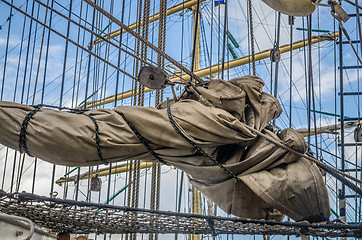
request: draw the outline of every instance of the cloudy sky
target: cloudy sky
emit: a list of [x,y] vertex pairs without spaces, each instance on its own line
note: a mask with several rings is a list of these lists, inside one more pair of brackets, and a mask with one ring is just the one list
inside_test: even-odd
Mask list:
[[[118,88],[116,91],[117,77],[116,69],[93,57],[89,61],[89,54],[70,42],[66,48],[66,40],[53,32],[48,36],[48,30],[36,23],[30,24],[30,20],[14,9],[10,16],[10,9],[5,3],[0,2],[0,83],[4,80],[2,100],[21,102],[26,104],[43,103],[60,106],[77,107],[87,96],[91,100],[96,100],[132,89],[133,83],[131,78],[121,73],[118,77]],[[313,79],[317,111],[340,114],[338,93],[339,89],[338,68],[338,47],[329,40],[312,46]],[[201,68],[221,62],[222,58],[224,6],[214,9],[212,2],[208,0],[202,3],[201,38]],[[183,11],[167,18],[166,53],[190,69],[193,43],[192,34],[192,11]],[[292,128],[307,128],[306,67],[307,48],[292,51]],[[277,13],[259,0],[253,0],[253,20],[256,53],[273,48],[276,34]],[[239,45],[238,49],[231,43],[237,57],[242,57],[250,54],[250,37],[248,25],[247,1],[228,0],[228,29]],[[282,104],[284,112],[277,122],[278,127],[285,128],[289,126],[290,58],[289,53],[282,54],[279,66],[278,89],[278,98]],[[175,210],[180,177],[180,172],[169,167],[162,167],[161,208],[165,210]],[[115,65],[119,64],[121,69],[134,76],[134,59],[124,52],[120,52],[115,47],[102,43],[93,47],[92,52]],[[0,146],[0,172],[3,174],[6,162],[4,189],[10,190],[13,164],[15,158],[17,170],[21,157],[12,150],[7,151]],[[328,7],[319,7],[312,15],[312,28],[333,32],[338,29]],[[49,195],[52,165],[38,160],[35,193]],[[82,14],[81,24],[92,30],[93,11],[83,2],[77,0],[72,3],[72,19],[77,22]],[[271,82],[274,78],[275,69],[268,58],[257,62],[256,74],[266,82],[264,91],[270,92]],[[46,8],[32,3],[32,1],[13,1],[14,5],[31,14],[41,22],[45,20]],[[69,38],[85,48],[92,38],[90,33],[71,23],[69,30]],[[31,191],[34,165],[34,159],[26,157],[20,190]],[[359,71],[347,69],[344,73],[344,91],[359,91]],[[140,204],[147,208],[149,204],[149,186],[151,171],[142,170],[141,198]],[[136,21],[137,5],[135,1],[125,1],[124,23],[128,25]],[[290,28],[287,15],[282,15],[280,29],[280,46],[290,43]],[[357,97],[350,97],[345,100],[345,116],[358,117],[359,101]],[[307,32],[296,28],[306,28],[306,18],[297,17],[293,29],[293,42],[307,37]],[[66,19],[54,13],[51,22],[52,28],[66,36],[68,27]],[[337,150],[334,142],[336,135],[322,135],[319,140],[323,149],[333,153]],[[251,73],[249,64],[229,71],[225,71],[225,78],[229,79]],[[100,33],[111,22],[107,18],[94,14],[95,21],[93,31]],[[118,18],[122,17],[121,1],[117,1],[111,10],[109,1],[104,1],[103,8]],[[345,44],[344,53],[345,66],[357,65],[356,58],[350,47]],[[125,33],[122,37],[122,47],[133,53],[136,47],[134,38]],[[113,193],[125,186],[126,178],[125,173],[112,177]],[[322,125],[334,124],[337,120],[331,116],[317,114],[317,126]],[[157,45],[158,23],[150,23],[149,41]],[[188,183],[184,182],[184,191],[182,201],[182,211],[188,212],[189,202]],[[54,2],[53,8],[68,16],[69,1]],[[358,39],[354,18],[344,25],[352,39]],[[347,158],[360,165],[359,153],[347,148]],[[92,193],[90,200],[104,202],[106,198],[105,189],[100,194]],[[155,93],[146,93],[145,106],[153,106]],[[80,199],[86,199],[82,194],[87,194],[88,181],[80,182],[81,192]],[[68,168],[56,166],[56,179],[64,175]],[[149,49],[147,55],[148,61],[157,62],[157,54]],[[151,1],[151,14],[158,12],[158,1]],[[132,105],[133,99],[120,100],[117,105]],[[65,192],[63,186],[54,186],[61,198]],[[74,197],[74,184],[70,184],[67,197]],[[120,28],[115,23],[111,23],[105,32]],[[115,204],[124,204],[124,194],[116,199]],[[168,6],[179,4],[179,0],[169,0]],[[107,188],[108,178],[103,178],[103,189]],[[346,11],[350,13],[354,12],[354,8],[346,5]],[[232,60],[232,55],[227,51],[226,60]],[[165,89],[165,95],[171,96],[171,89]],[[174,68],[166,67],[168,73],[172,74]],[[333,158],[325,153],[325,158],[333,162]],[[114,103],[104,105],[108,108],[114,107]],[[350,132],[346,140],[351,141],[352,136]],[[331,203],[335,206],[335,200],[332,196]],[[46,21],[49,26],[50,12]],[[8,20],[11,16],[10,33]],[[82,167],[82,172],[90,170]],[[314,31],[313,35],[323,34]],[[357,52],[361,49],[356,44]],[[118,39],[113,42],[119,44]]]

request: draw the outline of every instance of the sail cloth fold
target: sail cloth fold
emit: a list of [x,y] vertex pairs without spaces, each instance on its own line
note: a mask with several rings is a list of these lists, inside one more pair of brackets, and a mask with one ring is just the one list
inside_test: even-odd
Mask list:
[[322,1],[320,0],[262,0],[262,1],[275,10],[287,15],[292,16],[307,16],[313,13],[317,6],[316,4]]
[[[296,220],[322,221],[329,218],[329,204],[326,186],[316,165],[281,148],[250,131],[245,126],[251,126],[278,141],[300,152],[305,152],[307,146],[302,136],[292,129],[286,129],[278,136],[265,128],[267,123],[280,115],[281,109],[279,102],[272,96],[262,91],[264,83],[261,79],[253,76],[246,76],[228,81],[211,80],[206,88],[196,89],[208,105],[192,99],[184,99],[170,105],[170,110],[177,125],[186,136],[242,180],[238,181],[197,151],[193,146],[177,133],[169,120],[167,110],[162,103],[159,108],[131,106],[122,106],[111,109],[101,109],[91,110],[84,113],[96,119],[99,128],[100,146],[104,160],[110,163],[129,160],[157,161],[130,128],[129,123],[146,139],[149,145],[159,157],[168,163],[186,172],[192,184],[227,213],[246,218],[257,218],[281,220],[284,214]],[[27,126],[26,141],[28,151],[39,158],[55,164],[71,166],[87,166],[101,164],[97,153],[94,122],[87,116],[45,108],[41,108],[32,118]],[[8,102],[0,102],[0,143],[18,150],[20,129],[24,119],[34,107]]]

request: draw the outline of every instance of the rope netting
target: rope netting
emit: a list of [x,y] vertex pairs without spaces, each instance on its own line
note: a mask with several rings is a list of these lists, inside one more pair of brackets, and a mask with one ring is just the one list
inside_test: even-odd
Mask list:
[[362,237],[362,225],[334,223],[318,224],[312,224],[305,222],[281,222],[235,218],[219,217],[191,214],[117,206],[51,198],[23,192],[10,194],[0,190],[0,211],[8,214],[20,216],[30,219],[36,224],[49,229],[54,232],[84,233],[82,234],[93,233],[103,234],[108,233],[118,234],[127,233],[157,233],[170,234],[174,233],[183,234],[209,234],[213,235],[224,234],[241,234],[246,235],[250,234],[265,235],[309,235],[323,237],[354,237],[358,238]]

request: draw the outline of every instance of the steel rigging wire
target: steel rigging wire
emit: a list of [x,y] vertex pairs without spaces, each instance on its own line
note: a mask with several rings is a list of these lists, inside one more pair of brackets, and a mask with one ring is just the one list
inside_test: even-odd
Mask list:
[[187,74],[197,81],[201,83],[204,82],[201,78],[197,76],[168,55],[164,52],[161,51],[151,43],[147,40],[143,38],[142,37],[127,26],[111,15],[96,4],[89,0],[85,0],[88,4],[108,18],[113,21],[118,25],[135,37],[144,43],[153,50],[162,55],[169,61],[177,67],[179,68]]
[[[226,40],[226,36],[228,21],[228,2],[229,1],[225,0],[224,9],[224,24],[223,33],[222,50],[222,60],[221,79],[224,79],[225,57]],[[252,2],[248,3],[251,4],[251,3]],[[251,19],[251,16],[250,17]]]
[[[44,7],[51,10],[53,12],[83,29],[96,36],[99,38],[100,38],[104,39],[105,42],[108,43],[117,48],[137,59],[145,63],[145,64],[149,64],[135,54],[121,47],[120,48],[121,42],[119,46],[114,43],[108,39],[105,39],[102,36],[95,32],[96,27],[92,27],[92,29],[89,29],[82,25],[83,24],[78,23],[75,21],[56,10],[52,7],[50,7],[38,0],[33,0],[35,1]],[[65,39],[69,41],[69,38],[65,37]],[[78,45],[74,44],[79,47],[80,46],[78,43]],[[103,61],[107,63],[109,61]],[[100,60],[102,60],[101,57]],[[116,67],[117,71],[119,68],[117,69]]]

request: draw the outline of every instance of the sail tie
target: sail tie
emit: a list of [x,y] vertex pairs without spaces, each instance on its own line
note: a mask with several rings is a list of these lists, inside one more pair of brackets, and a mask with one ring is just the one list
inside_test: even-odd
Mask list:
[[80,114],[86,116],[91,119],[94,124],[95,127],[96,143],[97,152],[99,159],[103,164],[108,165],[109,163],[104,160],[103,157],[100,146],[99,127],[97,122],[96,119],[89,115],[83,113],[89,110],[85,110],[75,109],[64,107],[59,107],[48,105],[40,104],[38,105],[33,105],[34,109],[28,113],[24,119],[20,130],[19,139],[19,149],[20,153],[24,152],[28,155],[32,157],[34,156],[32,156],[27,148],[26,141],[26,131],[30,121],[35,114],[43,107],[56,108],[60,110],[67,110],[67,112],[75,114]]

